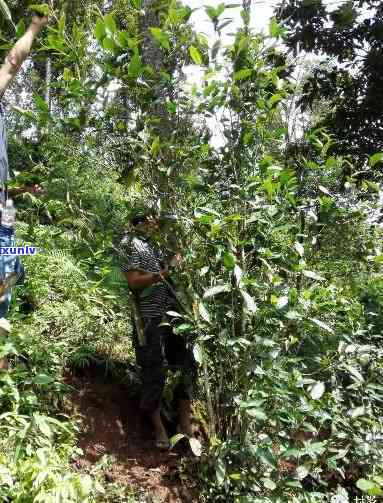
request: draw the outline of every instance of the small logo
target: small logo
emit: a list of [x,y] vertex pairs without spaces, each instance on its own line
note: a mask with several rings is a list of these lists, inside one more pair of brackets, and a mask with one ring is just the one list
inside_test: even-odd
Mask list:
[[330,500],[330,503],[347,503],[349,502],[348,497],[341,494],[337,494],[337,495],[332,496]]
[[[357,496],[354,500],[353,498],[352,503],[377,503],[377,500],[375,496],[365,495],[361,495],[363,496]],[[346,494],[336,494],[331,497],[330,502],[331,503],[351,503],[351,501]]]

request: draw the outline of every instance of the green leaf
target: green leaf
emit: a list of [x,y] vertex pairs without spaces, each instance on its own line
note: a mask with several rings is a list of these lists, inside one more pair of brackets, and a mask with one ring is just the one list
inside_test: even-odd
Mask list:
[[201,443],[198,439],[194,437],[190,437],[189,440],[190,447],[192,451],[195,456],[200,457],[202,453],[202,447]]
[[233,270],[236,264],[236,258],[233,253],[227,252],[226,252],[223,257],[223,261],[226,268],[230,270]]
[[129,64],[128,69],[128,76],[134,78],[135,78],[140,74],[141,68],[142,68],[140,55],[137,52],[132,58]]
[[358,11],[354,7],[354,2],[350,0],[341,5],[334,11],[330,15],[331,19],[333,20],[337,30],[341,31],[352,26],[358,16]]
[[203,34],[201,33],[197,33],[196,37],[199,44],[204,47],[208,48],[209,46],[209,41],[207,37]]
[[321,185],[319,185],[318,188],[320,191],[327,195],[331,195],[330,191],[325,187]]
[[210,6],[206,6],[205,9],[205,11],[211,20],[212,20],[216,19],[217,15],[216,10],[215,8]]
[[0,0],[0,10],[3,14],[4,16],[13,26],[15,29],[15,26],[13,22],[11,13],[5,0]]
[[244,290],[241,289],[241,293],[245,301],[247,309],[250,313],[255,313],[257,310],[257,306],[253,298],[249,293]]
[[4,465],[0,465],[0,485],[4,486],[5,485],[9,486],[7,487],[12,487],[14,484],[13,477],[12,479],[12,474]]
[[170,438],[170,445],[172,449],[181,439],[185,438],[185,435],[180,433],[175,435]]
[[222,28],[224,28],[233,22],[233,19],[229,19],[225,21],[224,22],[217,26],[217,31],[220,31],[224,29]]
[[174,114],[177,112],[177,104],[169,100],[169,101],[166,102],[166,107],[168,112]]
[[92,479],[90,475],[82,475],[79,479],[79,484],[81,493],[81,497],[85,500],[88,500],[87,496],[89,496],[94,488],[94,484]]
[[216,57],[221,46],[221,41],[219,38],[214,44],[212,48],[211,53],[212,60],[214,60]]
[[117,44],[122,48],[125,49],[129,48],[130,41],[128,32],[123,31],[118,31],[116,40]]
[[33,98],[37,108],[40,113],[47,113],[49,112],[49,108],[47,104],[44,99],[37,94],[34,94]]
[[33,120],[36,120],[35,114],[34,114],[30,111],[29,110],[25,110],[17,106],[13,106],[12,108],[19,113]]
[[105,37],[102,42],[103,48],[107,50],[109,50],[113,52],[117,49],[117,47],[113,39],[109,37]]
[[288,305],[289,301],[289,298],[286,296],[281,296],[280,298],[279,296],[277,303],[276,302],[276,307],[279,309],[281,309]]
[[198,49],[194,46],[190,46],[189,48],[189,52],[191,57],[195,64],[200,65],[202,64],[202,58],[200,53]]
[[51,438],[53,434],[53,430],[50,427],[46,420],[47,418],[37,413],[36,412],[33,416],[35,423],[39,429],[46,437]]
[[302,484],[297,480],[289,480],[284,483],[284,485],[288,487],[299,488],[301,489],[302,488]]
[[108,29],[111,34],[113,34],[117,32],[117,25],[114,16],[111,14],[106,14],[108,15],[104,16],[104,21],[106,29]]
[[373,155],[369,158],[369,164],[372,168],[373,167],[378,163],[383,161],[383,152],[380,152]]
[[173,8],[170,8],[168,14],[168,18],[170,23],[174,25],[178,24],[182,19],[179,15],[177,9]]
[[183,316],[177,312],[173,311],[167,311],[167,314],[172,317],[181,318],[183,318]]
[[10,354],[17,355],[19,354],[16,348],[10,342],[8,342],[3,345],[4,346],[0,346],[0,352],[1,358],[7,355],[12,355]]
[[303,480],[309,473],[310,472],[309,467],[308,467],[304,465],[300,465],[302,466],[298,466],[296,470],[297,476],[299,480]]
[[312,388],[310,394],[312,399],[315,400],[319,400],[323,395],[325,391],[325,386],[323,382],[317,382]]
[[355,419],[366,414],[366,410],[364,406],[360,406],[351,410],[350,413],[351,418]]
[[199,313],[202,319],[208,323],[212,323],[211,322],[210,316],[208,311],[202,302],[199,302],[198,307]]
[[[248,145],[253,139],[254,138],[254,134],[251,132],[246,132],[243,136],[243,143],[244,145]],[[255,222],[257,215],[255,215]],[[248,221],[250,224],[251,222],[249,222],[250,219]]]
[[142,4],[142,0],[130,0],[131,5],[136,9],[141,9]]
[[356,482],[356,486],[362,491],[370,495],[371,496],[377,496],[382,494],[383,492],[381,488],[374,482],[370,480],[364,479],[360,479]]
[[304,450],[304,453],[308,455],[322,455],[326,448],[326,446],[325,442],[312,442],[308,444]]
[[16,32],[16,36],[18,39],[22,37],[25,33],[26,29],[24,20],[20,20],[18,24],[17,23]]
[[100,18],[98,18],[96,23],[95,30],[95,36],[98,41],[101,42],[106,35],[105,25],[103,20]]
[[31,11],[43,16],[49,17],[51,11],[49,5],[45,4],[33,4],[28,7],[28,9]]
[[161,143],[160,142],[160,138],[161,137],[157,136],[153,139],[153,141],[151,145],[151,152],[153,156],[157,156],[160,150]]
[[270,22],[269,29],[269,33],[271,37],[275,38],[279,37],[282,33],[283,31],[278,23],[275,18],[272,18]]
[[243,80],[247,78],[252,74],[253,70],[249,68],[244,68],[246,69],[242,69],[234,73],[234,77],[233,75],[234,81],[238,81]]
[[248,415],[252,417],[261,421],[265,421],[267,420],[267,416],[263,410],[254,408],[246,408],[245,410]]
[[58,22],[58,31],[61,36],[63,36],[65,35],[66,21],[66,16],[64,12],[60,17],[59,21]]
[[275,482],[268,478],[262,478],[263,485],[268,489],[273,491],[274,490],[277,488],[277,484],[276,486]]
[[355,379],[356,381],[360,383],[364,382],[364,378],[362,374],[359,371],[359,370],[351,366],[348,366],[347,364],[346,368]]
[[304,246],[299,242],[295,242],[294,245],[294,247],[298,254],[302,257],[303,257],[304,253]]
[[221,285],[217,285],[210,288],[206,291],[205,292],[203,296],[206,299],[214,296],[224,292],[229,292],[230,290],[230,286],[227,284],[223,284]]
[[249,408],[259,408],[265,401],[265,399],[259,399],[257,400],[240,401],[239,407],[244,409]]
[[170,49],[169,35],[164,32],[164,31],[157,27],[152,27],[151,26],[150,31],[153,37],[160,45],[166,49]]
[[275,104],[279,103],[282,99],[282,96],[279,94],[275,94],[268,99],[267,103],[270,108],[272,108]]
[[319,327],[323,329],[332,334],[334,334],[334,330],[325,323],[320,320],[313,318],[309,318],[310,322],[311,321]]
[[67,82],[71,80],[72,78],[72,73],[70,69],[66,67],[65,66],[63,73],[63,80]]
[[224,12],[226,7],[224,3],[221,3],[217,6],[216,11],[216,17],[218,17]]
[[255,453],[258,458],[265,464],[269,465],[275,469],[277,468],[277,463],[275,457],[270,449],[266,448],[257,448],[256,452]]
[[201,365],[203,362],[203,352],[201,347],[199,344],[195,344],[193,348],[193,354],[195,359],[197,363]]
[[218,486],[221,486],[223,483],[225,479],[226,475],[226,469],[222,459],[218,458],[217,462],[216,463],[216,477]]
[[316,273],[312,271],[307,270],[303,270],[302,272],[304,276],[308,277],[308,278],[320,281],[325,281],[325,278],[324,278]]
[[50,384],[54,382],[54,380],[52,377],[45,374],[38,374],[33,380],[34,383],[38,385],[45,385]]
[[191,331],[189,330],[193,327],[189,324],[187,323],[183,323],[179,325],[178,325],[174,328],[174,332],[178,334],[186,331]]

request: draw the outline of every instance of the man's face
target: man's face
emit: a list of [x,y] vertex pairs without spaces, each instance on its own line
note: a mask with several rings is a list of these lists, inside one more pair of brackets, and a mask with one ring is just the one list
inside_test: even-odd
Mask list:
[[149,236],[152,236],[158,233],[160,229],[160,224],[158,219],[154,217],[148,217],[145,221],[134,227],[137,231]]

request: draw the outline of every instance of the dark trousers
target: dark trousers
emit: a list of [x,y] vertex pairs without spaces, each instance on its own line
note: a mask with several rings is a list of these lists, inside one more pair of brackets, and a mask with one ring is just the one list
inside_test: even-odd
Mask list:
[[183,336],[174,334],[172,326],[159,326],[163,318],[144,318],[144,331],[145,345],[140,346],[136,328],[133,322],[133,342],[137,363],[140,367],[142,386],[142,395],[140,405],[141,410],[149,414],[160,408],[166,377],[166,370],[169,369],[174,372],[181,370],[181,379],[174,391],[175,400],[185,399],[189,400],[193,398],[195,390],[197,375],[197,368],[192,349],[188,347]]

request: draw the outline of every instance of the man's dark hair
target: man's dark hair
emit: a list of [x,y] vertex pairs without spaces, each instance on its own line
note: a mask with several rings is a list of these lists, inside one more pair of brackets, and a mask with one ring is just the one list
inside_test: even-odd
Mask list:
[[147,214],[139,213],[141,214],[137,214],[131,217],[130,222],[134,227],[148,220],[148,216]]

